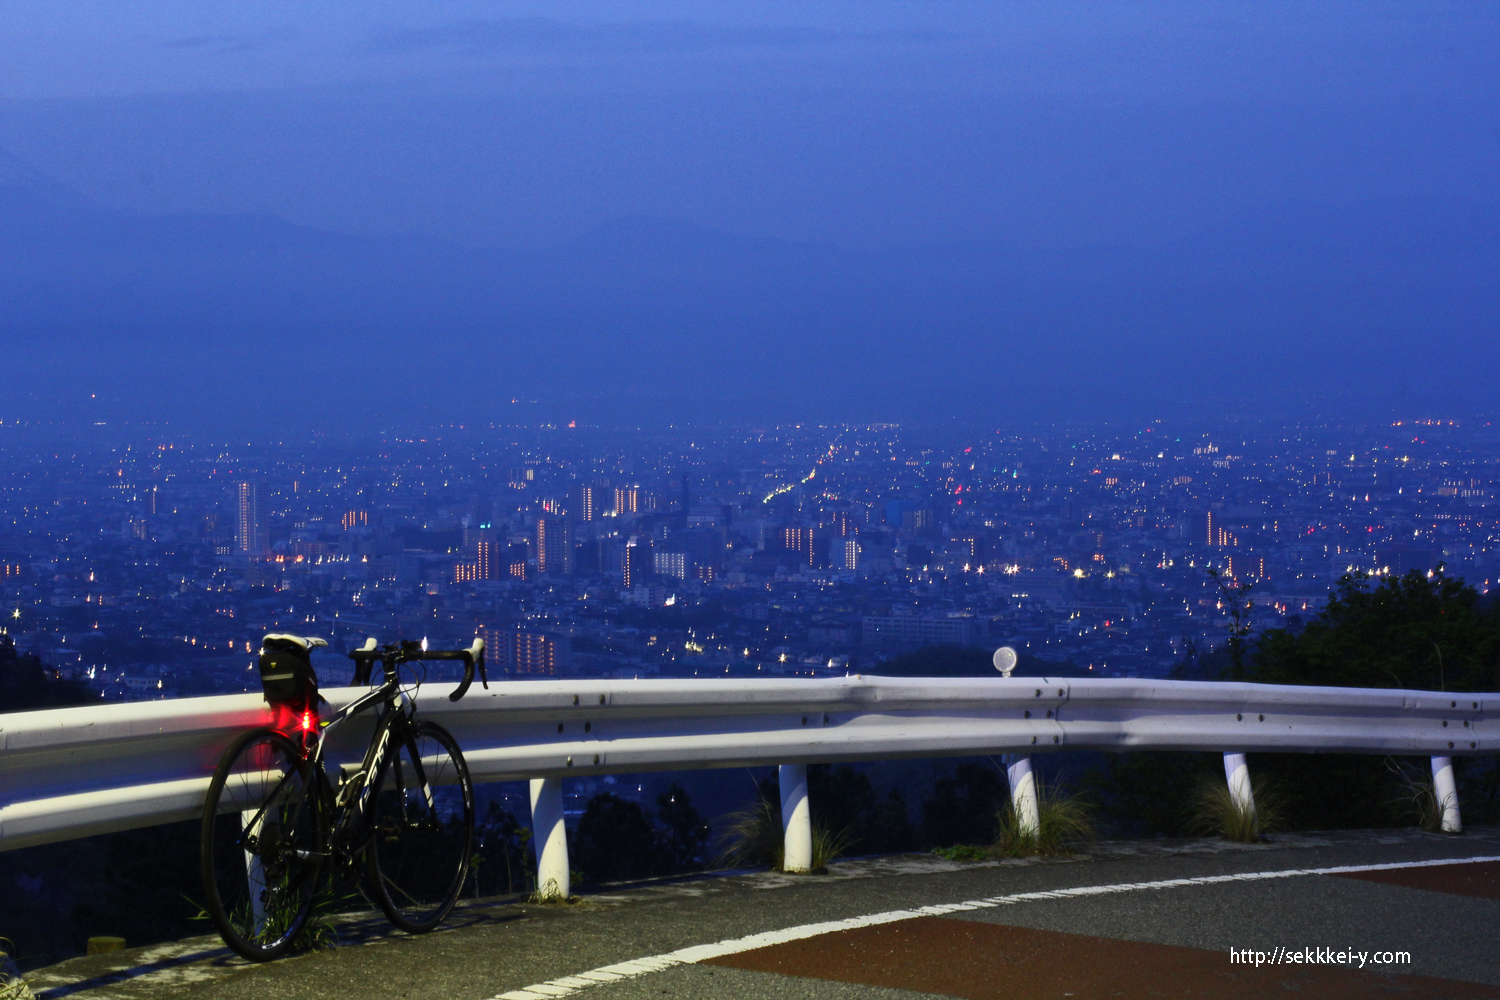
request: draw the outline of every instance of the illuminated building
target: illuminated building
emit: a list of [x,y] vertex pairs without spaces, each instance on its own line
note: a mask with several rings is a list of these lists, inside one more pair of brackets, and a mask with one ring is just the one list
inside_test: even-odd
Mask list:
[[926,533],[932,531],[935,526],[935,515],[932,510],[924,508],[903,511],[901,515],[901,523],[903,530],[919,533]]
[[516,676],[557,676],[560,670],[571,665],[571,642],[569,637],[545,633],[523,632],[512,633],[511,640],[510,672]]
[[512,676],[531,677],[557,676],[572,667],[571,637],[562,634],[482,626],[477,631],[478,637],[484,640],[486,648],[486,663],[491,671],[503,671]]
[[812,565],[815,560],[815,533],[812,527],[788,527],[783,530],[783,537],[784,547],[789,551],[797,552],[805,555],[808,564]]
[[236,483],[237,513],[236,548],[241,553],[259,557],[269,549],[268,530],[268,488],[262,483],[248,480]]
[[1265,556],[1253,555],[1232,555],[1226,558],[1224,566],[1225,574],[1232,579],[1249,578],[1265,579],[1267,577]]
[[508,549],[502,550],[501,544],[492,540],[481,539],[476,544],[476,580],[501,580],[508,572],[509,554]]
[[636,536],[631,536],[623,547],[621,561],[622,583],[625,589],[631,589],[649,575],[652,568],[650,542],[644,542]]
[[642,501],[642,490],[638,487],[631,486],[629,487],[617,487],[614,491],[614,513],[620,517],[629,517],[641,512],[643,508]]
[[598,491],[594,486],[586,485],[580,485],[574,489],[573,493],[571,514],[576,521],[583,522],[593,522],[601,512],[598,508]]
[[354,528],[368,526],[368,522],[369,516],[367,511],[359,510],[351,510],[344,513],[341,523],[343,530],[348,531]]
[[692,563],[690,558],[685,552],[671,552],[663,551],[653,553],[653,568],[657,575],[682,580],[686,580],[690,574]]
[[969,645],[978,639],[974,620],[969,618],[926,618],[899,616],[865,616],[862,620],[862,639],[865,644],[891,644],[914,645],[946,644]]
[[567,575],[571,573],[572,551],[571,532],[565,519],[555,515],[538,517],[536,528],[536,544],[535,548],[538,572],[547,575]]

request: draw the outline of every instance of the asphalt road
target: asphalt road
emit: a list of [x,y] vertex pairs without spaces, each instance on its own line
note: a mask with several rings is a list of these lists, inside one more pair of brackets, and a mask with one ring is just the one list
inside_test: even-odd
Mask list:
[[[29,975],[39,998],[447,998],[458,1000],[576,996],[596,1000],[635,998],[912,998],[932,995],[983,998],[1154,996],[1183,997],[1500,997],[1500,861],[1315,874],[1307,870],[1500,857],[1500,830],[1479,830],[1457,838],[1408,831],[1291,836],[1248,847],[1201,840],[1106,844],[1071,860],[957,864],[924,855],[838,863],[827,876],[744,874],[609,888],[572,905],[527,906],[508,899],[466,903],[443,931],[415,939],[392,931],[378,915],[354,915],[339,923],[340,946],[260,966],[230,958],[213,937],[74,960]],[[1260,961],[1231,959],[1231,948],[1263,952]],[[1308,948],[1324,963],[1293,961]]]

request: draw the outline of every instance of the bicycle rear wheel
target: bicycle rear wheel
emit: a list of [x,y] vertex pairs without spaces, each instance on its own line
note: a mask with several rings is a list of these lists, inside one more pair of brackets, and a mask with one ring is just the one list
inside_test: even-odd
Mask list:
[[216,769],[205,803],[201,835],[201,861],[207,909],[227,945],[249,960],[264,961],[279,957],[290,948],[307,919],[323,867],[324,817],[312,772],[294,742],[274,730],[256,730],[243,734],[229,746]]
[[373,834],[368,851],[370,874],[377,900],[393,924],[410,933],[424,933],[436,927],[453,908],[467,876],[473,843],[474,813],[472,785],[465,761],[454,738],[439,725],[422,721],[403,738],[397,737],[373,788],[371,820]]

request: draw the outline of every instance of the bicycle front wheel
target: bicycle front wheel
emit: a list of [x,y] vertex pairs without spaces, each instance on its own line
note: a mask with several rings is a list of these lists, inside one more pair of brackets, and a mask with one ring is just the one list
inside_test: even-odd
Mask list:
[[208,910],[226,944],[248,960],[261,961],[273,959],[288,951],[308,917],[323,865],[324,817],[310,767],[293,741],[273,730],[254,730],[236,739],[222,757],[211,783],[205,805],[201,833],[201,864]]
[[436,927],[452,909],[467,877],[473,840],[474,818],[473,791],[467,767],[454,737],[435,723],[421,722],[393,740],[393,747],[382,766],[372,793],[372,836],[367,854],[376,899],[393,924],[410,933],[424,933]]

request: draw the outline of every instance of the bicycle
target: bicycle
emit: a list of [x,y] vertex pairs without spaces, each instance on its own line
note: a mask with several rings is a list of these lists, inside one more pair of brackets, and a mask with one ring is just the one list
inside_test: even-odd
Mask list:
[[[362,857],[374,899],[396,927],[416,935],[436,928],[451,911],[466,879],[473,847],[474,805],[472,782],[457,741],[437,723],[417,720],[415,695],[423,680],[402,684],[401,668],[414,661],[463,660],[465,677],[448,698],[456,702],[468,692],[477,669],[487,689],[483,639],[466,650],[426,650],[424,642],[398,642],[377,649],[374,638],[348,654],[355,663],[354,685],[368,685],[375,662],[383,667],[383,682],[324,720],[317,719],[318,693],[310,652],[328,644],[322,639],[274,634],[266,636],[259,659],[266,699],[277,709],[276,726],[248,731],[232,741],[217,765],[204,806],[200,846],[207,910],[226,944],[246,959],[266,962],[287,952],[307,922],[323,879],[336,875],[355,877]],[[376,726],[360,766],[340,768],[336,786],[325,772],[324,751],[329,735],[350,718],[377,707]]]

